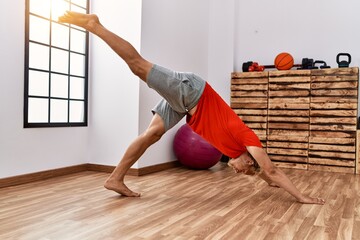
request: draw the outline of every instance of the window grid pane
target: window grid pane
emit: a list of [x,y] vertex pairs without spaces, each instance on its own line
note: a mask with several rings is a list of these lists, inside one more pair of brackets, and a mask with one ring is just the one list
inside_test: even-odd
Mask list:
[[58,23],[57,21],[58,17],[68,10],[87,13],[89,4],[88,0],[26,0],[26,19],[25,64],[24,127],[46,127],[69,126],[87,126],[87,101],[88,96],[87,92],[88,80],[87,66],[88,62],[88,33],[83,29],[74,25]]
[[29,85],[29,89],[28,94],[31,96],[41,96],[48,97],[49,95],[49,73],[45,72],[38,71],[34,71],[30,70],[29,73],[29,79],[28,77]]
[[47,20],[33,15],[30,15],[30,21],[29,19],[30,27],[30,39],[34,41],[46,44],[49,44],[50,24],[51,23]]
[[83,113],[84,105],[84,101],[70,101],[70,122],[77,123],[75,122],[80,122],[84,121],[84,111]]
[[68,101],[66,100],[51,99],[50,112],[50,122],[55,123],[69,122],[68,121]]
[[47,99],[35,98],[29,98],[29,122],[32,123],[44,123],[48,122],[48,101]]
[[68,48],[69,44],[69,28],[70,27],[55,23],[52,23],[52,39],[51,37],[52,42],[52,46],[61,48],[66,49]]

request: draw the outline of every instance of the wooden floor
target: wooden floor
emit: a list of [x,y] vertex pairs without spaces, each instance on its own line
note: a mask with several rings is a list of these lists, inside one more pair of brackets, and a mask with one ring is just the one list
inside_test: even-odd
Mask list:
[[128,186],[142,193],[142,198],[131,198],[119,197],[115,193],[105,190],[102,185],[108,174],[92,172],[84,172],[24,185],[0,189],[0,239],[30,239],[38,240],[53,239],[66,240],[147,239],[237,239],[309,239],[313,240],[324,239],[360,239],[360,177],[355,175],[294,170],[285,170],[298,188],[311,195],[324,197],[328,200],[324,206],[314,205],[305,205],[295,202],[292,196],[280,189],[270,187],[259,179],[233,173],[224,163],[220,163],[209,171],[193,171],[180,168],[176,168],[139,177],[127,177]]

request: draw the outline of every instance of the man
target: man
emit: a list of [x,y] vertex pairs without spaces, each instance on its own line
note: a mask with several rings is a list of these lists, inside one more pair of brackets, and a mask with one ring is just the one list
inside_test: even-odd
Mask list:
[[238,173],[243,173],[254,176],[255,172],[254,164],[259,164],[262,170],[259,176],[271,185],[282,187],[301,203],[324,204],[324,199],[305,196],[297,189],[281,169],[275,167],[262,147],[258,138],[252,130],[248,128],[234,112],[211,87],[208,83],[192,73],[179,73],[162,67],[145,60],[130,43],[105,28],[100,22],[97,16],[72,12],[68,12],[59,18],[59,22],[77,25],[98,36],[110,46],[127,64],[133,73],[148,85],[159,93],[164,99],[157,104],[153,110],[153,117],[148,128],[130,144],[123,157],[118,165],[104,184],[105,188],[112,190],[122,195],[130,197],[137,197],[141,194],[131,191],[124,183],[124,177],[129,168],[137,161],[147,148],[159,140],[163,134],[177,123],[186,115],[187,122],[195,132],[199,134],[226,155],[232,158],[228,164]]

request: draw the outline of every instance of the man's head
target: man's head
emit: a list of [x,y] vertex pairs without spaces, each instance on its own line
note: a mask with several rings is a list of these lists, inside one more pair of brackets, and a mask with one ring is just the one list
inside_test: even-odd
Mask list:
[[259,170],[259,166],[258,164],[252,156],[247,152],[246,152],[239,156],[240,157],[230,159],[228,163],[229,166],[233,168],[236,173],[243,173],[247,175],[255,175],[255,173]]

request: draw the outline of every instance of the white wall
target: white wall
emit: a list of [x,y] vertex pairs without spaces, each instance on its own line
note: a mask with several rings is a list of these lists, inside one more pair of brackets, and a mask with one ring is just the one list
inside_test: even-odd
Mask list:
[[208,49],[208,81],[212,86],[222,97],[229,105],[230,101],[230,80],[231,72],[233,72],[234,46],[234,36],[235,12],[234,8],[235,4],[235,0],[228,0],[224,1],[216,0],[211,0],[210,3],[209,26]]
[[356,0],[347,0],[343,1],[333,0],[320,0],[314,1],[310,0],[298,1],[277,0],[271,1],[262,0],[258,1],[236,1],[236,5],[235,9],[236,13],[235,58],[234,64],[237,71],[241,71],[242,63],[248,61],[257,61],[261,64],[273,64],[274,59],[278,53],[286,51],[292,54],[296,63],[301,63],[302,58],[312,58],[315,60],[324,60],[332,67],[337,67],[336,60],[336,55],[340,52],[349,52],[353,58],[351,66],[359,66],[360,62],[360,31],[359,27],[360,17],[359,11],[360,7],[360,1]]
[[[192,0],[153,0],[149,1],[143,1],[142,38],[141,51],[143,56],[150,61],[171,69],[179,71],[190,71],[198,74],[205,79],[207,79],[208,61],[208,30],[209,2],[205,0],[192,1]],[[176,160],[171,147],[176,130],[186,121],[182,120],[178,125],[165,134],[161,140],[150,148],[148,150],[139,161],[139,167],[143,167]],[[139,128],[140,132],[146,129],[152,117],[151,110],[161,98],[152,90],[148,88],[146,84],[141,84],[140,89]]]
[[[139,108],[139,79],[133,75],[123,60],[113,52],[111,48],[105,44],[102,40],[91,34],[90,74],[91,78],[90,91],[90,113],[89,136],[90,142],[88,148],[88,162],[97,164],[112,165],[117,165],[129,144],[138,134]],[[141,22],[141,0],[107,0],[106,3],[99,1],[92,1],[91,12],[96,13],[99,17],[103,25],[113,32],[127,40],[136,48],[140,51]],[[132,167],[137,168],[137,163]]]
[[0,49],[0,71],[1,75],[0,82],[0,178],[23,174],[79,164],[86,162],[87,138],[88,129],[83,127],[75,128],[63,128],[23,129],[23,122],[24,68],[25,4],[25,0],[2,0],[0,3],[0,36],[1,40]]

